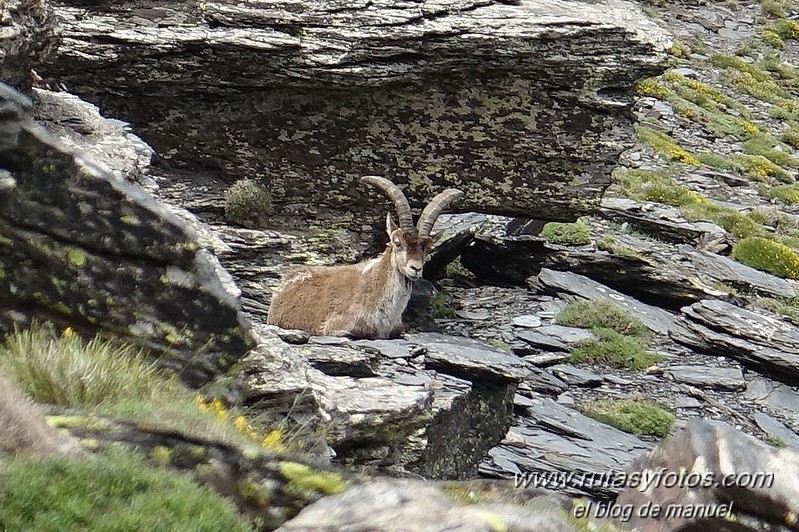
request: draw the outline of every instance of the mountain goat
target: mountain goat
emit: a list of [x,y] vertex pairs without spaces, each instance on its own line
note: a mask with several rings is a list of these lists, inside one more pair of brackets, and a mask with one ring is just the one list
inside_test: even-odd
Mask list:
[[399,336],[403,331],[401,317],[411,295],[413,281],[420,278],[431,247],[436,238],[430,234],[439,214],[452,203],[463,196],[463,192],[456,189],[448,189],[438,194],[423,210],[415,227],[408,200],[399,188],[389,180],[378,176],[363,176],[360,181],[379,187],[393,202],[399,218],[399,227],[395,224],[389,212],[386,219],[386,228],[389,238],[386,250],[376,258],[351,265],[324,267],[301,267],[284,276],[282,283],[274,295],[268,312],[267,323],[288,329],[300,329],[316,335],[348,336],[355,338],[389,338]]

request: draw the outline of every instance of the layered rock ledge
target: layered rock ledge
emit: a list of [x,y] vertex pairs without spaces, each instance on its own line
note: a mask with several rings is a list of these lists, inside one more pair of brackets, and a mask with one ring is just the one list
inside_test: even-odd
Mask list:
[[319,1],[270,3],[256,2],[166,2],[155,8],[138,1],[94,3],[91,11],[68,3],[54,4],[63,22],[64,43],[45,74],[112,115],[128,120],[168,163],[219,170],[227,181],[254,176],[269,183],[277,213],[312,215],[326,209],[358,212],[360,216],[383,211],[383,202],[356,190],[356,177],[366,173],[384,174],[403,184],[413,205],[418,205],[445,186],[456,185],[467,193],[458,209],[568,220],[595,209],[620,152],[632,144],[632,123],[628,113],[634,81],[662,70],[669,38],[633,4],[619,1],[577,2],[526,0],[511,4],[484,0],[382,3],[365,1],[350,3]]

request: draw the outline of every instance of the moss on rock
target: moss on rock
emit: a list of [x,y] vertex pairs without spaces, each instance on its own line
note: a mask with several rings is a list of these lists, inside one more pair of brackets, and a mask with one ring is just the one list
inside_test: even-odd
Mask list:
[[556,244],[571,245],[585,245],[591,242],[589,226],[583,221],[579,220],[573,223],[548,222],[543,228],[539,236],[545,240]]

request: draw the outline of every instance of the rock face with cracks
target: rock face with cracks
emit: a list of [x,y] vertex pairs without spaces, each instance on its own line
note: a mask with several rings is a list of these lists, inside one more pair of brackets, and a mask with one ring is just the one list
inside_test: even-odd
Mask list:
[[105,330],[124,337],[132,337],[162,353],[161,362],[180,371],[188,382],[200,384],[223,372],[245,352],[249,343],[246,325],[238,307],[238,291],[215,259],[198,245],[191,229],[141,189],[117,176],[106,167],[67,147],[30,118],[31,102],[5,85],[0,87],[0,105],[4,110],[0,124],[0,300],[0,327],[8,331],[15,323],[25,323],[33,319],[51,319],[89,330]]
[[568,220],[595,209],[620,152],[632,144],[632,124],[627,112],[633,83],[662,69],[669,38],[632,3],[611,0],[584,2],[524,0],[515,5],[485,0],[422,2],[394,3],[309,1],[266,4],[259,2],[166,2],[153,9],[139,1],[97,3],[90,11],[66,4],[55,4],[64,26],[64,44],[45,73],[113,115],[132,122],[156,151],[172,164],[217,168],[228,181],[253,176],[268,182],[277,214],[315,215],[324,210],[353,211],[363,216],[385,212],[370,194],[357,191],[356,177],[365,173],[389,176],[401,184],[414,207],[449,185],[466,192],[461,209]]

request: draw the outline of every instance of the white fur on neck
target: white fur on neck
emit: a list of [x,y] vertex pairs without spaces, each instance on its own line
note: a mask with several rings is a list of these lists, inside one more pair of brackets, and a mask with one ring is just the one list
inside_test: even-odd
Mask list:
[[364,309],[359,317],[368,322],[377,329],[378,337],[386,338],[393,332],[402,327],[402,315],[409,301],[412,290],[412,282],[398,270],[393,254],[390,250],[380,256],[367,262],[362,271],[363,275],[379,275],[375,268],[389,268],[388,282],[384,285],[382,294],[375,294],[375,299],[370,303],[371,310]]

